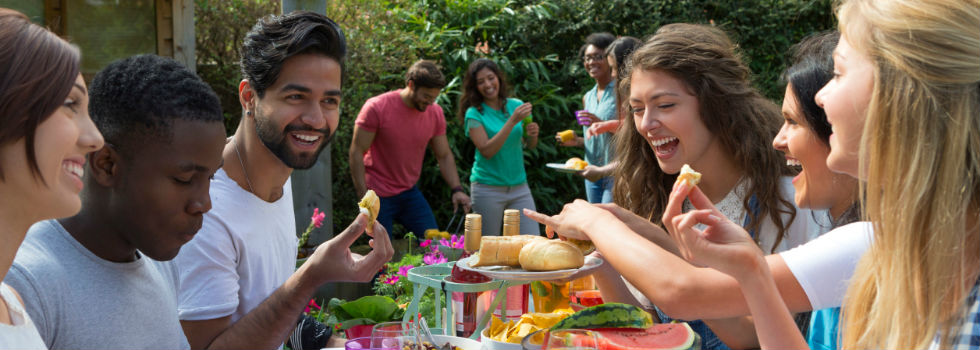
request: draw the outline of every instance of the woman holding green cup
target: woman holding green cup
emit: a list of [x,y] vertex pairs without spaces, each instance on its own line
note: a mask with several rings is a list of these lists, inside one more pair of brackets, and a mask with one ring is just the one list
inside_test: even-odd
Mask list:
[[[506,77],[497,64],[490,59],[480,58],[471,63],[463,80],[463,87],[457,115],[464,119],[465,133],[476,146],[475,159],[470,175],[473,210],[487,218],[482,224],[483,236],[500,236],[503,213],[505,209],[536,208],[528,185],[524,164],[523,148],[535,148],[538,142],[539,126],[531,120],[532,105],[515,98],[509,98]],[[520,234],[540,235],[538,224],[532,220],[521,220]]]

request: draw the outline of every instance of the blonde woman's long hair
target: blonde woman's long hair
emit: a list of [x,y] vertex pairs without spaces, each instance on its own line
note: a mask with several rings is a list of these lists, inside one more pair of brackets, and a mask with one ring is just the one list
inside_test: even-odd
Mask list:
[[840,29],[847,41],[874,64],[874,82],[860,151],[860,177],[867,179],[865,209],[874,226],[875,240],[869,252],[860,261],[844,302],[842,348],[870,349],[925,348],[940,333],[943,347],[948,347],[958,331],[966,310],[966,299],[977,280],[979,247],[977,222],[980,211],[980,98],[980,0],[848,0],[839,6]]
[[[785,235],[786,230],[796,215],[796,205],[780,196],[780,176],[792,174],[780,152],[771,147],[771,141],[778,132],[782,120],[779,109],[751,86],[749,68],[743,64],[735,51],[735,46],[722,30],[710,26],[678,23],[663,26],[631,56],[620,82],[621,95],[629,96],[631,77],[634,71],[661,70],[684,82],[698,101],[701,120],[715,138],[719,140],[749,184],[748,192],[757,198],[757,211],[750,208],[750,197],[743,198],[743,206],[750,219],[748,229],[758,231],[763,219],[767,217],[779,228],[772,249],[777,247]],[[616,203],[659,225],[677,174],[666,174],[660,169],[653,151],[644,137],[637,131],[632,118],[626,118],[613,138],[619,165],[615,170],[613,196]],[[789,221],[782,221],[782,214],[788,214]]]

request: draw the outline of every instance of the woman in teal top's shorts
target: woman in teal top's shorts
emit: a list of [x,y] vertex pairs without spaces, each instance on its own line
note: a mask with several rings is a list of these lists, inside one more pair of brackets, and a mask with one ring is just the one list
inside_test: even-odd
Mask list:
[[[500,236],[504,209],[536,209],[534,201],[527,183],[523,154],[523,147],[533,148],[537,145],[539,129],[537,123],[531,122],[531,104],[507,97],[508,88],[505,76],[496,63],[488,59],[481,58],[471,63],[463,80],[463,90],[459,104],[458,115],[464,116],[465,133],[473,142],[477,150],[470,177],[473,211],[483,216],[483,236]],[[540,235],[538,224],[532,220],[521,217],[520,234]]]

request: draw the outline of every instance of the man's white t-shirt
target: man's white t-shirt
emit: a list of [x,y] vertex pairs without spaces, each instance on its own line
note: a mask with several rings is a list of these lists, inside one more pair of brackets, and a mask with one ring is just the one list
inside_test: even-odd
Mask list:
[[285,282],[294,271],[298,244],[290,180],[284,184],[282,197],[273,203],[267,202],[240,187],[220,168],[211,182],[210,189],[212,209],[204,215],[202,228],[192,240],[183,247],[175,260],[180,272],[180,283],[178,313],[180,320],[209,320],[231,315],[231,322],[236,322],[260,304]]
[[870,247],[873,237],[873,225],[869,222],[857,222],[839,227],[805,244],[781,253],[780,255],[809,298],[813,310],[817,310],[840,306],[858,261]]

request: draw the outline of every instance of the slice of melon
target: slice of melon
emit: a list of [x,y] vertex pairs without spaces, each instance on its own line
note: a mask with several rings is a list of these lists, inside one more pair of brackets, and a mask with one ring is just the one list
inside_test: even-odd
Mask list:
[[677,350],[700,349],[700,337],[692,330],[688,324],[683,323],[671,323],[657,324],[646,329],[634,329],[610,328],[594,329],[601,337],[598,348],[602,350],[623,350],[646,349]]

